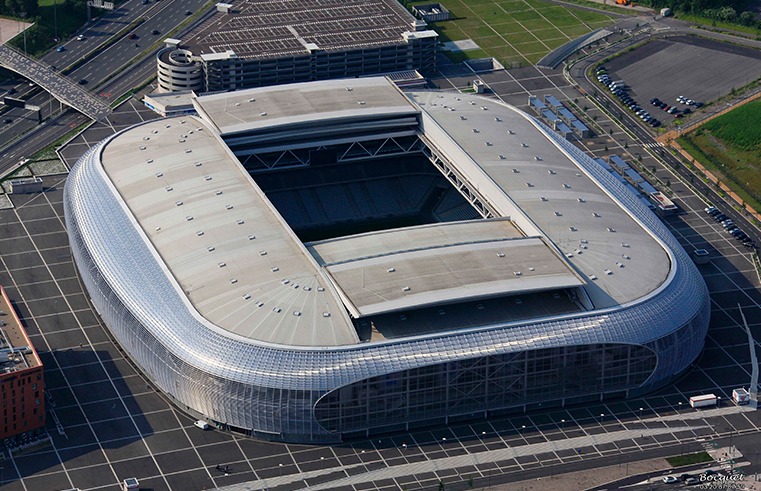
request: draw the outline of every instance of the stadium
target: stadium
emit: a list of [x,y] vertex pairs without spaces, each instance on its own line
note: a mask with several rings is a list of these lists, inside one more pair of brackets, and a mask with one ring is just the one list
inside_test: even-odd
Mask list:
[[135,125],[97,144],[72,168],[64,192],[65,217],[73,254],[91,299],[115,338],[144,373],[181,408],[221,428],[282,442],[323,442],[511,412],[634,396],[662,387],[690,367],[702,349],[709,319],[709,296],[698,270],[658,218],[600,165],[532,117],[499,101],[455,92],[423,91],[403,92],[387,79],[378,77],[293,84],[195,97],[197,114],[160,119]]

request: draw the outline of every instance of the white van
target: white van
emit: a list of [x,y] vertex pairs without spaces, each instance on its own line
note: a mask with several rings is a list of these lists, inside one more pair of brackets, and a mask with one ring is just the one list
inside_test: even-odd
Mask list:
[[197,420],[193,425],[203,430],[205,430],[209,429],[209,424],[205,421],[201,420]]

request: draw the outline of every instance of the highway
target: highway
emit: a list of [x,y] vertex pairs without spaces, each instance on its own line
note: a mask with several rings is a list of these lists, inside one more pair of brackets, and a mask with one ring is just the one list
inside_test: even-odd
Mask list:
[[[52,51],[41,58],[43,62],[60,71],[93,52],[99,53],[68,75],[74,82],[85,81],[85,87],[107,101],[113,101],[128,90],[155,74],[155,52],[161,47],[160,43],[170,32],[187,19],[186,10],[197,12],[205,3],[201,0],[169,0],[153,1],[144,6],[140,0],[129,0],[119,7],[88,24],[79,32],[84,38],[79,42],[76,35],[64,44],[64,52]],[[70,115],[71,110],[60,116],[59,105],[51,99],[49,94],[37,88],[35,94],[27,102],[41,107],[43,120],[48,124],[39,127],[35,116],[25,110],[15,108],[2,113],[2,120],[10,119],[11,123],[3,123],[0,129],[0,142],[2,153],[0,160],[0,175],[26,157],[30,156],[83,122],[81,115],[75,116]],[[134,32],[138,39],[132,40],[125,35],[106,48],[101,48],[113,36],[121,32],[139,19],[146,19],[138,26],[128,32]],[[15,86],[13,97],[23,97],[33,89],[25,82]],[[3,94],[12,87],[5,84]],[[134,58],[140,58],[138,62],[130,66]],[[50,122],[50,117],[62,119]],[[155,30],[159,31],[157,35],[150,34]]]

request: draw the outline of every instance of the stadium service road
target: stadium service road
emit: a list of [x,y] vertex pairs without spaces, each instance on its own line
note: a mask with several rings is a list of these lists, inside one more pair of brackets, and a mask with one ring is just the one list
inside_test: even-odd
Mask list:
[[[248,489],[398,489],[436,489],[440,484],[485,486],[601,465],[614,457],[625,461],[701,448],[697,441],[719,435],[756,433],[761,427],[761,416],[729,403],[732,388],[747,385],[750,379],[750,347],[737,309],[739,303],[757,340],[761,338],[761,297],[758,278],[749,255],[702,213],[703,203],[684,186],[678,188],[679,203],[684,212],[666,221],[684,247],[708,247],[714,260],[701,268],[712,295],[712,318],[704,354],[695,368],[676,384],[645,398],[498,417],[329,446],[292,445],[268,443],[215,430],[203,431],[141,376],[113,342],[82,289],[67,243],[61,204],[65,176],[46,176],[44,193],[10,196],[14,208],[0,211],[0,282],[7,290],[44,361],[50,410],[62,425],[59,433],[51,413],[47,416],[51,445],[21,454],[7,455],[1,471],[4,489],[33,491],[77,487],[83,490],[116,490],[119,479],[138,477],[144,487],[159,490],[189,490],[228,486],[230,491]],[[92,144],[115,131],[153,116],[132,100],[115,111],[116,123],[113,127],[95,124],[62,152],[70,165]],[[723,397],[720,409],[693,411],[687,403],[688,396],[711,392]]]

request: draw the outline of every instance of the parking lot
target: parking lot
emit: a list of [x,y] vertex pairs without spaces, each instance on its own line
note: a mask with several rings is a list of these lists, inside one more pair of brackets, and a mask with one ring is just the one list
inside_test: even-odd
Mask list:
[[[649,111],[648,101],[656,97],[670,105],[676,104],[676,98],[681,95],[696,101],[709,103],[761,77],[761,52],[748,48],[717,42],[694,36],[677,36],[664,39],[656,39],[632,51],[617,57],[605,63],[612,80],[624,80],[630,90],[631,96]],[[660,118],[661,112],[650,111]]]
[[[750,346],[740,318],[739,304],[756,339],[761,339],[761,297],[758,277],[749,254],[702,211],[704,203],[673,179],[684,214],[668,218],[668,224],[685,247],[710,250],[712,262],[700,267],[712,294],[712,319],[705,351],[694,370],[670,387],[642,399],[609,401],[578,407],[556,408],[541,412],[499,417],[330,446],[287,445],[270,443],[192,426],[194,421],[148,384],[112,341],[82,289],[67,245],[61,200],[65,175],[45,177],[45,193],[10,197],[15,208],[0,211],[0,281],[13,301],[46,367],[46,383],[62,433],[57,430],[51,413],[48,417],[52,445],[24,454],[6,455],[0,478],[9,490],[44,491],[77,487],[83,490],[116,490],[118,480],[136,476],[147,490],[199,490],[233,485],[233,489],[384,489],[437,489],[440,482],[465,488],[470,479],[479,487],[589,466],[613,458],[628,460],[655,453],[701,449],[697,440],[723,435],[757,432],[761,427],[760,415],[739,409],[727,401],[732,389],[750,382]],[[559,72],[526,68],[490,75],[506,100],[525,106],[529,89],[562,95],[571,92]],[[156,116],[132,100],[109,117],[110,123],[94,125],[65,149],[63,155],[70,165],[95,142],[132,124]],[[688,408],[688,396],[710,392],[722,396],[721,408],[702,412]]]

